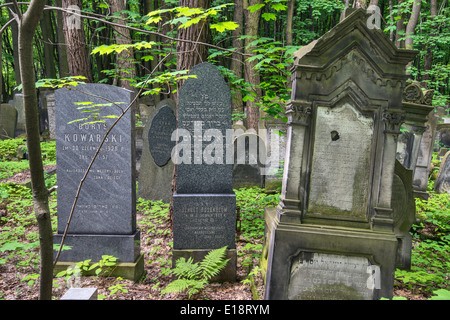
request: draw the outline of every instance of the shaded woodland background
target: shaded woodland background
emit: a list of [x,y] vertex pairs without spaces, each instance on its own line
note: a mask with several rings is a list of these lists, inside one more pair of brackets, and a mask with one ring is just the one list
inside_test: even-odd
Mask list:
[[[156,75],[178,70],[186,70],[203,61],[210,61],[218,64],[233,90],[234,119],[242,119],[247,126],[256,130],[261,108],[270,115],[280,115],[283,110],[283,102],[290,97],[288,87],[290,56],[295,49],[318,38],[340,21],[344,7],[365,7],[376,4],[382,13],[381,28],[397,47],[419,49],[419,54],[409,69],[412,79],[419,81],[424,88],[436,90],[434,106],[446,107],[449,101],[450,45],[449,5],[446,0],[421,1],[417,0],[344,0],[165,0],[130,0],[87,1],[77,0],[48,0],[34,38],[34,64],[36,80],[61,78],[71,76],[85,76],[85,82],[101,82],[136,90],[145,78],[168,52],[174,53],[157,67]],[[8,102],[21,83],[18,53],[18,38],[17,23],[13,22],[4,29],[1,36],[2,57],[1,61],[2,79],[1,84],[2,102]],[[225,4],[231,4],[219,9],[217,13],[187,28],[178,28],[180,24],[193,17],[177,16],[175,12],[168,12],[160,15],[160,20],[154,23],[147,23],[152,18],[146,15],[152,11],[180,7],[212,9]],[[92,53],[95,48],[117,44],[134,44],[142,42],[156,42],[152,47],[137,50],[133,47],[123,51],[104,54]],[[168,97],[176,99],[176,82],[156,83],[152,86],[159,89],[151,95],[155,101]],[[66,8],[74,5],[81,8],[81,28],[71,28],[66,24],[74,17],[54,7]],[[12,1],[2,0],[0,25],[4,26],[14,15],[14,7],[6,5]],[[209,25],[234,21],[240,27],[220,30]],[[19,2],[22,12],[27,8]],[[221,48],[235,51],[221,51]],[[175,41],[181,39],[191,41]]]

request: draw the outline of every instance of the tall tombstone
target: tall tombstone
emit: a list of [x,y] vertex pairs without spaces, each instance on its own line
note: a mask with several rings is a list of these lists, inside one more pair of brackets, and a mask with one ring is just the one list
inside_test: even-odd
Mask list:
[[227,256],[231,259],[220,276],[221,280],[233,281],[236,277],[236,249],[235,245],[236,215],[235,211],[236,199],[232,186],[232,160],[226,158],[232,157],[232,145],[231,94],[227,85],[217,67],[208,63],[201,63],[191,69],[190,74],[197,77],[186,79],[179,92],[178,103],[178,125],[176,141],[175,158],[177,166],[176,191],[173,196],[173,257],[174,261],[181,257],[192,257],[196,260],[205,256],[210,250],[227,246]]
[[47,104],[48,124],[49,133],[49,137],[51,140],[55,140],[55,94],[53,93],[46,96]]
[[427,128],[426,123],[428,118],[428,114],[433,111],[432,101],[434,90],[429,90],[423,91],[418,83],[413,82],[406,86],[403,92],[402,108],[406,111],[405,123],[401,126],[407,130],[400,135],[397,150],[401,149],[402,140],[406,142],[405,152],[398,152],[397,157],[404,166],[414,172],[416,167],[420,151],[421,142],[424,134]]
[[413,185],[414,191],[416,196],[426,199],[428,198],[427,187],[430,172],[430,168],[435,140],[436,132],[436,127],[438,123],[438,118],[433,110],[427,115],[426,129],[422,136],[416,162],[416,166],[413,175]]
[[413,170],[406,168],[397,160],[395,164],[392,192],[392,213],[394,221],[394,233],[396,236],[398,242],[397,257],[397,268],[408,270],[411,268],[411,256],[412,244],[411,227],[415,221],[416,217],[416,212],[415,203],[412,180],[413,180]]
[[[111,255],[118,258],[120,265],[118,269],[124,270],[123,277],[138,279],[143,273],[143,261],[140,252],[140,232],[136,227],[136,190],[135,167],[134,108],[133,106],[109,133],[82,186],[64,244],[72,248],[62,251],[58,261],[59,268],[63,268],[69,264],[89,259],[93,262],[101,260],[103,255]],[[86,84],[77,86],[70,90],[63,88],[55,91],[56,154],[57,166],[58,202],[58,217],[57,232],[54,236],[54,243],[60,245],[75,198],[78,187],[103,138],[116,119],[109,117],[103,118],[106,122],[85,124],[87,121],[72,122],[87,115],[81,112],[87,103],[102,105],[100,116],[119,116],[132,101],[135,93],[121,88],[102,84]]]
[[16,126],[17,122],[17,111],[14,107],[9,104],[0,104],[0,140],[11,139],[15,137]]
[[416,51],[396,48],[381,31],[369,23],[373,17],[364,10],[357,9],[319,39],[302,48],[294,54],[292,97],[286,108],[288,119],[287,142],[282,190],[278,207],[266,209],[266,216],[271,223],[268,227],[267,271],[265,293],[265,299],[376,299],[392,297],[398,241],[394,231],[392,196],[397,144],[400,126],[405,119],[405,112],[402,108],[402,93],[408,78],[404,68],[417,55]]
[[14,106],[17,111],[17,125],[16,129],[20,135],[20,133],[25,133],[25,111],[24,107],[23,94],[16,93],[14,96],[13,100],[14,102]]
[[441,162],[440,166],[434,185],[434,191],[437,193],[446,193],[450,194],[450,151],[447,151],[444,156]]
[[266,160],[266,146],[264,140],[259,135],[249,132],[251,133],[243,133],[239,135],[234,139],[233,146],[233,189],[236,189],[256,186],[254,187],[264,188],[265,182],[265,172],[264,172]]
[[176,129],[176,105],[174,101],[170,99],[160,101],[149,117],[143,132],[143,146],[138,187],[138,196],[144,199],[156,201],[161,200],[166,203],[170,202],[172,195],[172,180],[174,172],[174,165],[170,155],[176,142],[171,140],[172,134]]

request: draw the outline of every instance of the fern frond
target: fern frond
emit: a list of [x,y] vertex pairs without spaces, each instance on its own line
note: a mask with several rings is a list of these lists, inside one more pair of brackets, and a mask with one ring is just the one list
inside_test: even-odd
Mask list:
[[201,271],[201,269],[198,263],[193,263],[193,258],[191,257],[186,261],[187,260],[183,257],[176,260],[176,266],[172,271],[177,277],[181,278],[185,278],[189,280],[196,280],[198,277]]
[[161,295],[163,295],[169,293],[178,293],[183,292],[187,290],[189,297],[189,299],[192,295],[197,293],[204,288],[204,287],[207,282],[204,280],[190,280],[182,278],[175,280],[170,283],[161,291]]
[[226,265],[230,259],[223,259],[225,258],[227,246],[210,251],[200,263],[201,273],[203,278],[208,280],[219,274],[220,272]]

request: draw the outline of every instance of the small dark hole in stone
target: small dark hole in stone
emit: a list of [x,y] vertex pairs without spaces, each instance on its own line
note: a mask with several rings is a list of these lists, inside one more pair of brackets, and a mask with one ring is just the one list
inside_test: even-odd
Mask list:
[[332,141],[337,141],[340,137],[338,132],[336,131],[332,131],[331,133],[331,137]]

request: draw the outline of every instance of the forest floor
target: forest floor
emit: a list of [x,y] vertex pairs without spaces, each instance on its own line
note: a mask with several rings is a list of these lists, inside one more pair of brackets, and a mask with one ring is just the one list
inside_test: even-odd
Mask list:
[[[172,236],[168,219],[164,220],[154,227],[147,229],[146,224],[139,223],[146,218],[144,213],[137,211],[137,217],[138,225],[141,231],[141,252],[144,256],[145,275],[139,282],[124,279],[120,280],[112,277],[81,276],[74,280],[75,286],[84,288],[93,287],[98,289],[99,298],[106,300],[188,300],[188,293],[167,294],[161,295],[160,293],[174,278],[166,271],[170,269],[172,258],[172,250],[171,246]],[[8,251],[0,252],[0,260],[5,257],[8,262],[0,265],[0,300],[37,300],[39,296],[39,287],[38,280],[32,284],[22,280],[28,275],[37,275],[39,271],[36,261],[32,263],[24,263],[24,259],[32,259],[32,253],[25,256],[17,255],[11,255]],[[242,257],[238,255],[237,270],[237,278],[235,282],[217,283],[208,284],[201,292],[190,298],[197,300],[262,300],[264,295],[264,284],[260,273],[253,277],[251,284],[241,282],[247,278],[251,268],[242,266]],[[64,277],[54,278],[53,291],[53,300],[59,300],[69,288]],[[394,290],[394,296],[407,298],[409,300],[426,300],[425,296],[412,294],[409,290],[397,286]],[[17,183],[26,180],[28,176],[28,172],[22,172],[6,180]],[[238,237],[236,244],[238,253],[247,244],[248,240]],[[37,226],[33,225],[27,232],[37,232]],[[258,265],[257,259],[252,259],[253,267]],[[39,248],[35,248],[33,253],[37,256]],[[254,244],[263,241],[259,238]],[[114,288],[119,289],[114,293]],[[46,170],[53,168],[49,166]]]

